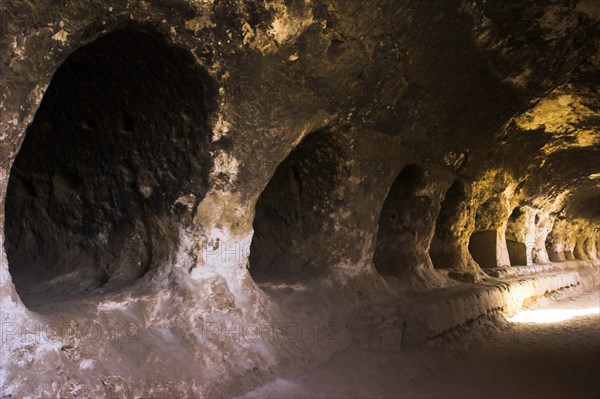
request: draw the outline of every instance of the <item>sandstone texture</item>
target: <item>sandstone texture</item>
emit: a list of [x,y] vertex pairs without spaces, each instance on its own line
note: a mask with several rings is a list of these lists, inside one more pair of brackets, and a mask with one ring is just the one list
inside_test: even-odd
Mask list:
[[[215,397],[241,394],[276,378],[315,366],[355,341],[367,347],[402,349],[445,336],[482,317],[514,313],[528,301],[556,292],[578,292],[598,285],[600,261],[600,8],[596,0],[521,1],[285,0],[30,0],[0,0],[0,250],[1,396],[70,397]],[[409,319],[423,332],[408,339],[402,330]]]

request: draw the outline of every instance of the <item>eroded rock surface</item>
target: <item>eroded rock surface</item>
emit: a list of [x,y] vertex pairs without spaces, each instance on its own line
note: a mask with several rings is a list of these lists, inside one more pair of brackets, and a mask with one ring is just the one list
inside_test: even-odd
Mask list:
[[[410,308],[408,298],[422,298],[424,324],[432,325],[437,313],[448,329],[491,311],[520,307],[530,296],[597,283],[600,248],[600,100],[599,9],[593,0],[495,2],[450,0],[441,2],[314,0],[190,0],[153,2],[128,0],[72,2],[2,0],[0,28],[0,227],[0,313],[2,325],[1,394],[17,396],[214,396],[241,393],[284,373],[293,373],[322,361],[357,337],[349,322],[359,309],[369,309],[362,320],[394,347],[403,320],[396,306]],[[531,294],[503,294],[502,299],[467,294],[436,313],[446,294],[493,284],[504,287],[502,277],[557,272],[524,285]]]

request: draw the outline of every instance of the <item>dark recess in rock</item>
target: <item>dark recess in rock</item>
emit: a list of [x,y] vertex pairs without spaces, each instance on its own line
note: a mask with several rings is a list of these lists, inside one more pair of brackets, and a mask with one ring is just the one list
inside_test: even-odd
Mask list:
[[131,27],[108,34],[73,52],[56,72],[32,123],[29,127],[11,172],[6,201],[6,250],[15,285],[25,303],[33,292],[44,292],[51,297],[87,294],[128,284],[168,261],[177,243],[177,226],[183,219],[173,204],[182,195],[191,195],[200,200],[206,193],[210,168],[208,119],[215,98],[214,85],[205,71],[198,67],[188,52],[170,45],[160,36],[140,27]]
[[251,274],[256,281],[280,281],[295,282],[317,277],[327,271],[328,255],[331,249],[327,247],[326,238],[334,229],[333,214],[340,205],[336,199],[335,190],[342,184],[347,173],[344,163],[346,157],[344,148],[337,133],[326,131],[318,131],[308,135],[288,156],[278,167],[256,204],[256,213],[254,221],[254,236],[251,244],[249,261]]
[[460,237],[465,228],[464,224],[467,220],[464,214],[467,198],[465,191],[464,184],[459,180],[455,180],[446,193],[440,208],[440,212],[436,221],[435,232],[430,247],[430,257],[435,268],[451,268],[458,263],[454,256],[456,251],[450,243],[455,240],[455,237]]
[[431,225],[431,198],[418,192],[425,187],[425,172],[419,165],[407,165],[396,178],[384,203],[379,220],[376,247],[373,260],[376,268],[380,273],[387,275],[398,275],[422,264],[426,261],[421,250],[422,243],[421,238]]
[[497,246],[498,236],[497,229],[502,222],[507,216],[498,195],[495,195],[480,205],[476,212],[475,221],[475,229],[469,239],[469,251],[476,262],[482,267],[498,267],[497,260]]
[[532,243],[525,242],[524,234],[527,227],[527,216],[521,207],[517,206],[514,209],[508,219],[505,236],[509,258],[511,265],[528,265],[530,257],[528,257],[527,251],[530,251]]

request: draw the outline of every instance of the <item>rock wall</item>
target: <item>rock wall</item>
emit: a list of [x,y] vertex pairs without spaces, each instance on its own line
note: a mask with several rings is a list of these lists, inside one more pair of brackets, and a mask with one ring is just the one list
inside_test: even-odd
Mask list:
[[310,1],[265,0],[91,1],[2,1],[0,28],[0,231],[0,315],[2,324],[1,395],[70,396],[208,396],[237,394],[285,372],[291,373],[322,361],[354,338],[343,321],[362,304],[486,280],[486,269],[580,258],[589,269],[600,263],[599,116],[599,10],[593,1],[521,2],[448,1],[440,2],[314,0]]

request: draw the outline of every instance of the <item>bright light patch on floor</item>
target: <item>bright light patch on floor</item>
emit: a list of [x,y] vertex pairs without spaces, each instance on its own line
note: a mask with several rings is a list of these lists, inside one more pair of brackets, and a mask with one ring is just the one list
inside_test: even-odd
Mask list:
[[600,314],[600,307],[591,307],[593,308],[577,309],[549,309],[525,311],[521,312],[510,318],[508,320],[515,323],[554,323],[568,320],[576,317],[596,314]]

